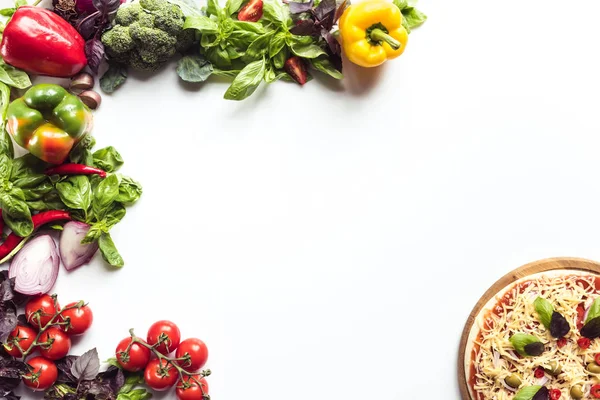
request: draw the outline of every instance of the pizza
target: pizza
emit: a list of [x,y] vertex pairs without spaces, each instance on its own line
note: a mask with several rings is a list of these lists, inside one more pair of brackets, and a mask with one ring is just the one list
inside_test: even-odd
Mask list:
[[464,363],[469,394],[472,400],[517,400],[600,399],[600,275],[576,270],[560,270],[544,272],[522,278],[502,290],[487,303],[477,315],[468,337]]

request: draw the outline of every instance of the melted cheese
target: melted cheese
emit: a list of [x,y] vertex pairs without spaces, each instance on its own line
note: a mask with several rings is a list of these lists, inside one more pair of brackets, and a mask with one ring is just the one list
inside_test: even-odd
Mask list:
[[[521,283],[527,286],[520,295],[516,285],[504,295],[509,304],[504,304],[499,298],[494,310],[479,322],[479,331],[471,358],[475,368],[475,381],[473,389],[478,400],[509,400],[515,397],[516,391],[509,390],[503,383],[504,379],[513,373],[518,373],[523,383],[520,388],[532,385],[544,385],[551,389],[560,389],[562,394],[561,399],[570,399],[569,391],[572,386],[577,384],[582,385],[587,398],[592,384],[600,383],[600,375],[593,375],[586,370],[586,365],[594,360],[594,355],[600,353],[600,339],[592,340],[591,346],[585,350],[579,348],[577,341],[580,337],[576,326],[577,320],[577,305],[584,303],[587,308],[600,293],[595,287],[595,276],[541,276],[535,279]],[[559,349],[556,340],[540,322],[534,307],[534,300],[539,296],[545,298],[566,318],[571,327],[566,346]],[[545,345],[545,351],[541,356],[519,358],[509,340],[512,335],[519,332],[530,334],[539,338]],[[550,369],[550,362],[558,362],[563,371],[555,377],[547,373],[543,379],[535,378],[534,373],[538,367]],[[590,284],[581,284],[582,280]]]

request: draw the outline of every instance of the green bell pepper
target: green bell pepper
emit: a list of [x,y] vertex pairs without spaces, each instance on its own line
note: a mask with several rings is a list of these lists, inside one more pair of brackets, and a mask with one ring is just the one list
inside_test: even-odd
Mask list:
[[67,92],[63,87],[53,84],[38,84],[29,89],[22,97],[13,101],[9,106],[7,112],[7,129],[18,145],[30,151],[30,153],[44,161],[53,164],[60,164],[64,162],[73,146],[82,138],[91,131],[93,123],[92,113],[86,105],[76,96]]

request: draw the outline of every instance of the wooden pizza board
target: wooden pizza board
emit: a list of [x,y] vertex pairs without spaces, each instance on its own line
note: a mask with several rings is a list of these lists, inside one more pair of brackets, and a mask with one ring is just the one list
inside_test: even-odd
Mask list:
[[467,341],[472,327],[477,317],[482,309],[495,295],[514,282],[524,277],[541,272],[552,270],[582,270],[600,274],[600,263],[589,260],[576,258],[551,258],[533,262],[520,267],[510,272],[501,278],[490,287],[483,295],[476,304],[469,316],[467,320],[461,337],[458,358],[458,381],[462,400],[472,400],[469,393],[467,382],[467,373],[464,367],[464,363]]

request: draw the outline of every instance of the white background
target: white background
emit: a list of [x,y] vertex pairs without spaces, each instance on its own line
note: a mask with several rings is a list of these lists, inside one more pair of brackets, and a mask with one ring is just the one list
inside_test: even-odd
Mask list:
[[127,162],[122,170],[144,184],[144,196],[112,234],[127,263],[121,271],[109,271],[100,260],[69,274],[62,270],[55,290],[63,302],[87,299],[95,312],[94,328],[73,349],[78,354],[96,345],[105,360],[132,326],[142,335],[154,320],[166,318],[179,323],[184,336],[199,336],[210,346],[210,391],[214,400],[459,399],[455,360],[460,332],[472,306],[489,286],[508,271],[532,260],[555,256],[575,256],[600,260],[599,234],[600,216],[600,119],[599,2],[594,0],[532,0],[519,2],[422,0],[419,7],[430,16],[425,25],[411,34],[405,55],[380,69],[358,70],[348,65],[342,85],[319,77],[303,87],[277,82],[240,103],[221,100],[228,84],[214,81],[197,88],[182,86],[172,66],[150,78],[133,77],[112,96],[105,96],[93,131],[100,146],[114,144]]

